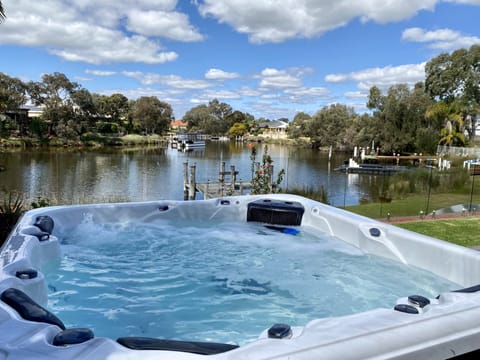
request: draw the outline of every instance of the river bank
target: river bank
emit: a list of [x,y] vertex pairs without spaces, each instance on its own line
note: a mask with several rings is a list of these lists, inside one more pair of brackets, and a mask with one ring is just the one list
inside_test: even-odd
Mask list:
[[[168,144],[172,135],[160,136],[162,135],[145,135],[131,134],[118,136],[116,135],[105,135],[90,133],[82,134],[78,139],[71,139],[55,137],[46,138],[28,137],[18,137],[0,138],[0,148],[19,147],[25,148],[30,147],[92,147],[115,146],[137,146],[139,145]],[[315,146],[309,138],[303,137],[293,139],[289,138],[282,138],[258,136],[246,136],[238,140],[232,139],[229,141],[240,142],[249,142],[301,147],[312,148],[316,148],[322,151],[329,151],[329,148]],[[337,151],[344,151],[344,149],[340,149]]]
[[7,139],[0,138],[0,147],[9,148],[49,147],[76,147],[80,148],[85,147],[121,146],[143,145],[164,144],[168,144],[168,138],[157,135],[141,135],[107,136],[95,134],[85,134],[80,137],[80,139],[69,139],[53,137],[40,139],[27,137],[22,138],[18,137],[11,137]]

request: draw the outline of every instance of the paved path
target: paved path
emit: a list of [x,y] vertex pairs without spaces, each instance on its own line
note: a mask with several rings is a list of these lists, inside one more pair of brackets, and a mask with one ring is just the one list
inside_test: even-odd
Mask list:
[[384,218],[376,219],[383,222],[396,223],[412,222],[425,221],[430,221],[450,219],[459,218],[475,218],[480,219],[480,214],[472,214],[468,213],[464,214],[460,213],[450,213],[446,214],[436,214],[434,217],[430,214],[422,217],[418,216],[407,216],[391,217],[390,219]]

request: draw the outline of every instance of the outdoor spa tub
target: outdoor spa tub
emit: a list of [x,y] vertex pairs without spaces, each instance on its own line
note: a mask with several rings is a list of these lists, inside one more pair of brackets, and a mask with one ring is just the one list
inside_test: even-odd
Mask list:
[[[0,255],[0,359],[257,359],[445,359],[473,355],[480,345],[480,252],[424,236],[301,197],[284,194],[233,197],[189,202],[168,201],[47,207],[29,211],[20,220],[2,248]],[[126,315],[124,324],[118,319]],[[146,235],[148,242],[139,242]]]

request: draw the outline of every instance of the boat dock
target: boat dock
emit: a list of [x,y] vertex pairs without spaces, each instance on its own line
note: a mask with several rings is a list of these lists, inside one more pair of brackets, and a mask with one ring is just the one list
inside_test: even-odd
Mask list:
[[196,165],[190,165],[186,161],[183,165],[183,174],[184,200],[195,200],[196,194],[198,192],[202,193],[204,199],[218,198],[218,197],[238,195],[243,195],[250,190],[252,186],[251,182],[237,181],[238,172],[232,164],[229,171],[226,171],[225,162],[222,162],[220,168],[218,181],[211,182],[199,183],[196,180]]
[[391,166],[375,164],[361,164],[358,166],[354,166],[342,165],[334,170],[339,171],[345,172],[351,174],[374,174],[372,175],[381,174],[385,174],[389,175],[401,171],[405,171],[411,168],[404,166]]
[[[387,174],[389,175],[397,172],[404,171],[418,167],[421,163],[430,165],[436,162],[439,163],[438,169],[450,167],[448,164],[440,164],[441,159],[437,157],[433,156],[418,155],[404,156],[396,155],[392,156],[376,155],[366,155],[362,157],[362,162],[359,162],[352,158],[349,159],[348,164],[344,164],[334,170],[355,174]],[[405,163],[411,163],[411,166],[400,165],[400,162]]]

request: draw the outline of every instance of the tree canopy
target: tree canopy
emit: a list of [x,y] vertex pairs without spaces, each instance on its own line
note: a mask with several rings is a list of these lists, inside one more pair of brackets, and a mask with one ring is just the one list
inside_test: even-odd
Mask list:
[[19,108],[24,105],[27,99],[27,87],[21,80],[7,76],[6,74],[0,73],[0,113],[10,110],[15,110]]
[[475,136],[476,118],[480,111],[480,45],[474,45],[467,49],[460,49],[453,52],[451,54],[443,53],[429,61],[426,65],[425,70],[426,75],[425,82],[425,87],[428,94],[434,99],[450,104],[456,102],[457,106],[465,124],[465,128],[471,137]]
[[201,132],[216,135],[226,135],[236,119],[235,118],[238,114],[234,116],[233,111],[230,105],[220,102],[216,99],[212,100],[208,105],[200,105],[191,109],[184,115],[183,119],[188,122],[188,130],[192,132]]
[[6,16],[5,13],[1,0],[0,3],[0,23],[4,20]]
[[[465,146],[475,135],[476,120],[480,110],[480,45],[474,45],[467,49],[460,49],[449,54],[445,53],[431,59],[425,66],[425,80],[416,84],[413,88],[405,84],[396,84],[385,90],[373,85],[370,89],[366,105],[370,112],[358,115],[352,107],[342,104],[332,104],[324,107],[312,115],[299,111],[289,123],[288,136],[292,138],[309,137],[316,145],[348,150],[356,146],[366,147],[373,143],[383,153],[434,153],[438,144]],[[0,72],[0,136],[18,135],[22,136],[57,137],[76,139],[88,133],[113,134],[137,133],[150,134],[165,134],[174,118],[172,106],[156,97],[142,97],[133,101],[119,92],[109,95],[92,93],[75,82],[70,81],[64,74],[56,72],[52,74],[44,74],[41,81],[25,83]],[[256,119],[250,114],[233,109],[229,104],[213,99],[209,103],[196,106],[187,111],[183,117],[189,132],[198,132],[219,136],[223,135],[240,136],[259,131],[258,124],[270,120],[262,118]],[[42,117],[31,119],[21,114],[26,114],[25,106],[28,101],[43,108]]]
[[160,101],[157,97],[151,96],[153,97],[141,97],[136,101],[133,113],[133,117],[136,122],[138,122],[145,131],[146,134],[161,134],[167,131],[173,118],[173,112],[171,107],[168,103]]
[[306,127],[307,134],[320,146],[332,146],[338,148],[345,146],[345,134],[346,130],[352,121],[355,115],[353,108],[340,104],[333,104],[328,107],[324,107],[314,115]]

